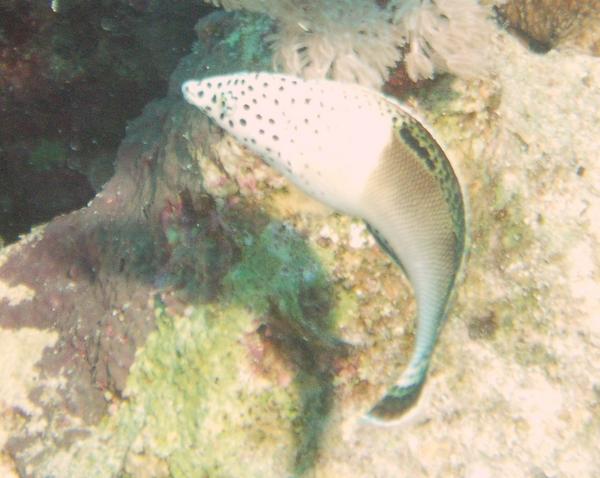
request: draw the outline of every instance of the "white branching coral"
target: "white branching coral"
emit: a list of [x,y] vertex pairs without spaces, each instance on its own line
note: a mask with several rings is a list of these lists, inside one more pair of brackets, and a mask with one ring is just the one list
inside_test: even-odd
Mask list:
[[277,70],[309,78],[328,78],[359,83],[379,88],[385,81],[391,69],[400,61],[405,61],[408,74],[413,80],[432,77],[435,72],[447,71],[463,77],[479,76],[488,70],[487,52],[485,46],[493,35],[488,11],[475,0],[390,0],[384,8],[371,0],[205,0],[226,9],[242,9],[267,14],[278,21],[278,31],[270,37],[274,53],[274,62]]

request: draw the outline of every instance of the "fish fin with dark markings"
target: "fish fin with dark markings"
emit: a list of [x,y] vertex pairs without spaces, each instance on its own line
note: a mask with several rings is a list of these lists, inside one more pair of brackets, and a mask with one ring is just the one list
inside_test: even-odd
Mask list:
[[389,389],[385,396],[367,413],[366,418],[371,421],[379,423],[390,423],[403,417],[412,409],[415,407],[419,400],[425,381],[425,380],[405,386],[396,385]]
[[407,275],[406,270],[404,266],[389,244],[374,226],[365,221],[365,224],[368,230],[373,236],[378,244],[394,261],[397,265],[401,268],[405,275]]

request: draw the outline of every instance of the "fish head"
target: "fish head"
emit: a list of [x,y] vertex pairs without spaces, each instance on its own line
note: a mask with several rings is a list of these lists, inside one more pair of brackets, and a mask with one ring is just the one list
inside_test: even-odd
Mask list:
[[[182,92],[186,101],[198,108],[222,127],[226,127],[229,120],[234,116],[239,97],[229,78],[223,77],[211,77],[203,80],[188,80],[182,86]],[[227,84],[227,88],[223,87]]]
[[308,80],[286,75],[263,72],[240,72],[227,75],[186,81],[181,88],[186,101],[200,109],[214,122],[231,135],[243,146],[257,155],[307,193],[335,209],[354,215],[359,215],[357,200],[371,170],[377,162],[378,154],[375,150],[383,150],[391,138],[391,119],[381,107],[373,91],[354,85],[321,80]]

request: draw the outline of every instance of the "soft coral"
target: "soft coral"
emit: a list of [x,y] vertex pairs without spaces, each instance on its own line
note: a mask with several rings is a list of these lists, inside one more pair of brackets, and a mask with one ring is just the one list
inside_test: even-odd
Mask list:
[[271,38],[274,51],[274,64],[280,70],[305,77],[327,77],[339,80],[356,82],[379,88],[383,85],[399,61],[404,60],[408,74],[412,80],[432,77],[435,71],[447,71],[465,77],[479,76],[487,70],[485,45],[490,43],[493,26],[487,21],[488,11],[474,0],[341,0],[333,2],[325,0],[280,1],[250,0],[205,0],[228,9],[244,9],[269,15],[278,21],[279,29]]

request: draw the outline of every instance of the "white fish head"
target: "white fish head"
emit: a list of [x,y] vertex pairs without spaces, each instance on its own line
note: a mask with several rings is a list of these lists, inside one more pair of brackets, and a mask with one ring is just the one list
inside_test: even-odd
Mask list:
[[[290,127],[288,113],[299,95],[301,81],[283,76],[266,73],[240,73],[211,77],[200,80],[189,80],[182,85],[182,92],[187,102],[197,107],[217,124],[232,135],[241,143],[263,157],[268,163],[282,170],[280,158],[285,155],[284,149],[289,148],[294,139],[290,137]],[[289,141],[284,145],[284,138]]]
[[285,75],[262,72],[242,72],[233,74],[188,81],[183,84],[182,91],[186,101],[197,107],[222,128],[309,194],[333,208],[354,215],[359,215],[359,198],[372,168],[376,166],[379,154],[389,142],[392,134],[392,112],[380,95],[359,86],[323,80],[307,80]]
[[238,96],[234,90],[230,88],[223,88],[223,84],[228,80],[222,77],[213,77],[203,80],[190,80],[185,82],[182,86],[182,92],[187,102],[194,105],[222,126],[226,125],[227,121],[233,114],[237,106],[238,100]]

